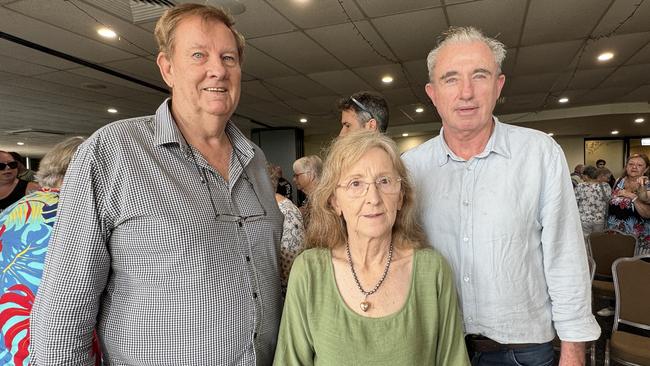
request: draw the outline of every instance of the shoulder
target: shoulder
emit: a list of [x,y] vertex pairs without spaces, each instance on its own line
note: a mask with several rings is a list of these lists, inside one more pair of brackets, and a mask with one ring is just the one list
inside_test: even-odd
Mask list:
[[426,248],[416,249],[414,253],[414,257],[418,264],[418,265],[433,266],[447,266],[447,263],[443,256],[436,250],[430,247],[424,247]]
[[419,145],[412,148],[404,152],[401,156],[403,160],[407,163],[413,163],[419,160],[424,157],[430,158],[439,146],[440,135],[428,140]]
[[330,260],[329,249],[321,248],[312,248],[304,251],[296,257],[291,268],[290,277],[295,281],[305,283],[309,283],[321,281],[323,274],[327,272],[327,269],[330,264]]
[[511,146],[522,148],[529,152],[531,149],[552,152],[561,152],[561,149],[559,145],[552,137],[541,131],[529,128],[499,122],[500,126],[507,135],[508,140]]

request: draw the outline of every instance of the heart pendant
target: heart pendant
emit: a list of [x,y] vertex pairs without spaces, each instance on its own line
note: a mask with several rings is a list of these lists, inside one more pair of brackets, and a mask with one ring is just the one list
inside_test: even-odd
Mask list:
[[366,312],[370,307],[370,303],[366,301],[362,301],[360,304],[360,309],[364,312]]

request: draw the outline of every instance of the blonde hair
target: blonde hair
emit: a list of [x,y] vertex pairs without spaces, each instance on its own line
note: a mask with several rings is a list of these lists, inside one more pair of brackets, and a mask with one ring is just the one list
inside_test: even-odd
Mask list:
[[345,219],[340,217],[330,203],[342,174],[346,170],[361,159],[367,152],[374,148],[380,148],[388,154],[393,165],[401,179],[401,192],[403,199],[402,208],[398,211],[392,231],[392,238],[394,246],[400,248],[419,248],[423,246],[425,241],[425,236],[417,218],[413,188],[408,176],[406,168],[399,155],[397,147],[393,140],[375,131],[360,130],[335,139],[329,149],[320,182],[310,198],[310,224],[307,229],[307,242],[309,247],[315,247],[332,248],[343,245],[348,241]]
[[38,172],[34,175],[39,184],[44,187],[56,187],[61,184],[71,160],[80,144],[85,140],[85,138],[78,136],[67,139],[57,144],[47,153],[40,162]]
[[228,27],[234,36],[237,46],[240,65],[243,60],[245,41],[244,37],[234,28],[235,21],[227,12],[220,8],[208,5],[195,4],[191,3],[183,3],[167,10],[157,22],[154,33],[159,48],[159,52],[163,53],[168,57],[172,54],[174,49],[175,31],[178,23],[184,19],[194,16],[199,16],[205,21],[211,20],[222,23]]
[[476,28],[469,26],[462,27],[452,26],[445,32],[442,35],[438,42],[438,44],[428,55],[427,60],[427,64],[429,75],[429,80],[432,81],[434,77],[434,70],[440,49],[449,44],[456,43],[461,43],[482,42],[490,49],[494,57],[496,65],[498,66],[498,72],[501,73],[502,63],[506,56],[506,49],[504,44],[496,39],[485,36],[481,31]]

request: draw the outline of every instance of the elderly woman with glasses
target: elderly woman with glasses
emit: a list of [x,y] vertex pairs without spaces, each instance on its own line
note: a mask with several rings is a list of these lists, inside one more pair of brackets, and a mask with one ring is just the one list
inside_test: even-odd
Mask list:
[[38,183],[30,182],[18,179],[18,170],[19,164],[9,152],[0,151],[0,212],[27,194],[39,189]]
[[412,188],[395,144],[392,140],[376,132],[360,131],[339,138],[331,145],[320,182],[311,198],[311,224],[307,229],[307,244],[313,248],[304,252],[295,260],[290,277],[274,364],[285,365],[468,365],[451,269],[439,253],[426,247],[424,235],[417,222]]

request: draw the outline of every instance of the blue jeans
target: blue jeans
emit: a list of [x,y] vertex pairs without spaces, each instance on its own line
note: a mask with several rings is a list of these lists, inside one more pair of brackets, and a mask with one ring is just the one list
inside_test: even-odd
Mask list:
[[520,349],[493,352],[475,353],[471,359],[472,366],[499,366],[503,365],[522,366],[549,366],[553,364],[554,358],[554,351],[552,342],[549,342]]

